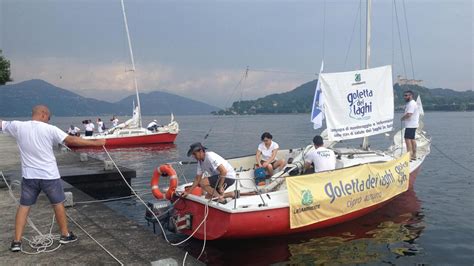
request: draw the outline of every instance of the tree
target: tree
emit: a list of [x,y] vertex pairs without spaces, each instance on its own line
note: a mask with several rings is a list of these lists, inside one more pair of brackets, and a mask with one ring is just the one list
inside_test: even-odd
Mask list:
[[2,52],[2,50],[0,50],[0,85],[5,85],[6,82],[12,81],[12,80],[10,76],[10,61],[3,57]]

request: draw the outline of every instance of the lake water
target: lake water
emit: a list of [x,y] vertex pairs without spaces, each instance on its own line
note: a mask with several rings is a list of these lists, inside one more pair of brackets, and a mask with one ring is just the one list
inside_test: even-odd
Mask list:
[[[337,226],[302,234],[274,238],[224,241],[208,241],[201,260],[208,264],[233,264],[237,265],[281,263],[286,264],[318,264],[322,263],[347,264],[442,264],[474,264],[474,221],[473,172],[461,168],[457,163],[474,170],[473,150],[474,144],[474,112],[429,112],[425,118],[425,127],[433,139],[432,152],[426,160],[417,178],[414,191],[409,191],[383,208],[362,218]],[[227,117],[205,116],[177,116],[181,131],[175,144],[110,150],[112,157],[118,164],[136,169],[138,178],[133,180],[133,187],[142,194],[150,191],[149,182],[154,167],[166,162],[189,159],[185,155],[190,143],[201,141],[210,149],[225,157],[247,155],[255,152],[261,132],[270,131],[281,148],[305,147],[319,131],[314,131],[307,115],[266,115]],[[144,216],[145,208],[135,199],[106,203],[111,208],[145,226]],[[74,117],[53,117],[51,123],[65,129],[72,123],[79,125],[84,118]],[[372,148],[386,148],[391,141],[391,137],[377,136],[370,138]],[[192,240],[181,247],[195,256],[200,253],[203,241]],[[103,151],[89,151],[91,155],[106,159]],[[166,123],[170,117],[158,117],[159,122]],[[143,196],[145,200],[153,200],[153,196],[149,194]],[[193,169],[189,169],[187,177],[191,181]],[[144,116],[144,121],[149,122],[154,118]],[[175,242],[183,236],[174,236]],[[358,141],[339,144],[344,146]],[[208,132],[210,137],[203,140]],[[396,122],[401,114],[396,114]]]

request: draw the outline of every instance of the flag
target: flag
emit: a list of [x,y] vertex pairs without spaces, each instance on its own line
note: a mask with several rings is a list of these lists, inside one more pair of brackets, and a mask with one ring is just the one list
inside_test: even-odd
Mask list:
[[[325,116],[324,115],[324,107],[323,109],[324,101],[324,97],[322,93],[320,78],[319,74],[315,92],[312,109],[311,120],[311,121],[314,125],[314,129],[317,129],[322,127],[322,122]],[[323,71],[324,65],[324,62],[322,61],[320,71],[320,75]]]
[[421,98],[419,94],[416,101],[419,113],[420,116],[424,116],[424,110],[423,108]]

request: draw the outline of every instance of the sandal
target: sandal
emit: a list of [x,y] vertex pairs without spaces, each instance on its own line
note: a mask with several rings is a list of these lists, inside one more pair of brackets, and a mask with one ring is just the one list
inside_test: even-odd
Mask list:
[[221,204],[227,204],[228,202],[226,198],[219,198],[212,200],[215,201]]

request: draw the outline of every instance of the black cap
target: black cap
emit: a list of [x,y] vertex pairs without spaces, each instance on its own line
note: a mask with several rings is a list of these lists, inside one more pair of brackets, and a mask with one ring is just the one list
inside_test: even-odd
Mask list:
[[190,145],[190,149],[188,150],[187,155],[188,157],[192,155],[192,153],[197,152],[195,151],[203,150],[207,149],[207,148],[203,146],[200,142],[195,142],[197,143],[194,143]]

